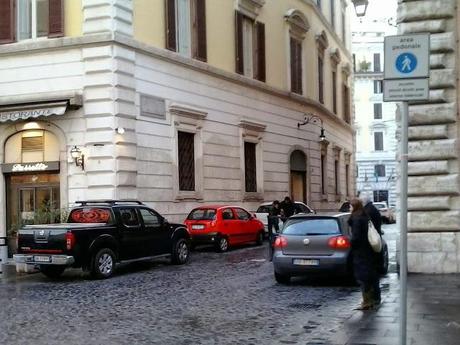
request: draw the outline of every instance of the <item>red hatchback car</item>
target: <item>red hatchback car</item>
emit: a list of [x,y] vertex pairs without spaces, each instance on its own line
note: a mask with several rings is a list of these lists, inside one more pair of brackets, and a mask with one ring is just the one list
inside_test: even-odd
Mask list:
[[203,244],[213,244],[218,252],[226,252],[230,246],[252,242],[256,242],[259,246],[262,244],[264,236],[264,226],[262,222],[253,216],[246,210],[237,206],[231,206],[212,205],[208,206],[203,206],[192,210],[184,222],[186,225],[191,236],[192,246]]

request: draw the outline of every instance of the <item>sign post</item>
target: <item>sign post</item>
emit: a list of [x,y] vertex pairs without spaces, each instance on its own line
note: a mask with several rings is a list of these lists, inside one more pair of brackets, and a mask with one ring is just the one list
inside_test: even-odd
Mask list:
[[399,345],[406,345],[407,341],[407,228],[408,160],[408,133],[409,101],[429,100],[429,68],[430,34],[412,34],[410,35],[386,36],[384,42],[384,57],[385,61],[384,78],[384,93],[383,97],[386,102],[402,101],[401,122],[400,173],[400,286],[400,337]]

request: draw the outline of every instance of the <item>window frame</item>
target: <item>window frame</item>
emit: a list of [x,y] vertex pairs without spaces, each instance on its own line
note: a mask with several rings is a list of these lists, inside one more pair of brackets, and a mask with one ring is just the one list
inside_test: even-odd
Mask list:
[[382,103],[378,102],[373,104],[374,110],[374,120],[382,120],[383,118],[383,108]]
[[374,165],[374,173],[377,178],[380,177],[386,177],[386,165],[384,164],[378,164]]
[[[379,152],[384,151],[384,132],[380,131],[374,131],[374,151]],[[378,144],[378,140],[379,136],[381,139],[381,145],[376,145]],[[380,148],[377,148],[377,146],[381,146],[381,150]]]

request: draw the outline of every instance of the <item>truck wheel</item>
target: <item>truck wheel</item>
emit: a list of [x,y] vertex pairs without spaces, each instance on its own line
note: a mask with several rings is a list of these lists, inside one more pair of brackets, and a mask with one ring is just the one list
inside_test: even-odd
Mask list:
[[188,241],[184,238],[179,238],[173,245],[173,250],[171,258],[172,263],[177,265],[181,265],[186,263],[188,261],[190,250]]
[[40,271],[47,277],[53,279],[59,278],[62,274],[66,268],[66,266],[56,265],[40,265]]
[[100,279],[104,279],[108,278],[113,275],[115,267],[115,253],[111,249],[107,248],[103,248],[98,251],[93,258],[91,268],[91,275],[95,278]]

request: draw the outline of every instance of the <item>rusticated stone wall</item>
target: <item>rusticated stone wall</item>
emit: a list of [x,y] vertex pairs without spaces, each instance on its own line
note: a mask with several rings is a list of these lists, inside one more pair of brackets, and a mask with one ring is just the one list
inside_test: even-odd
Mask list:
[[428,102],[409,104],[409,131],[408,232],[408,272],[435,273],[453,273],[460,272],[460,215],[459,156],[458,135],[459,131],[458,118],[458,97],[457,80],[458,76],[457,37],[458,33],[457,10],[459,0],[399,0],[398,13],[399,33],[404,34],[424,32],[431,32],[430,61],[430,98]]

